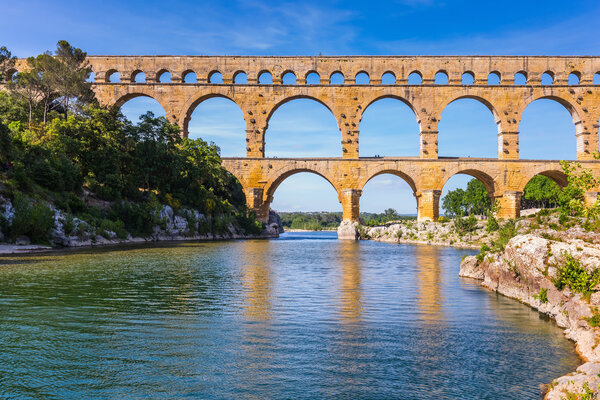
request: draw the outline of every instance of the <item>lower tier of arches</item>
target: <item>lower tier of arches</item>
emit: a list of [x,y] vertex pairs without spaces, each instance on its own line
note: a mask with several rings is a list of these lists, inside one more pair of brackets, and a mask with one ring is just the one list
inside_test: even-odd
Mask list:
[[[395,175],[406,181],[412,190],[417,201],[417,215],[419,220],[436,220],[439,216],[440,198],[445,184],[453,176],[459,174],[469,175],[482,182],[491,199],[500,203],[499,218],[518,218],[521,207],[521,197],[526,184],[536,175],[542,175],[552,179],[562,188],[568,183],[559,160],[509,160],[461,158],[432,160],[408,158],[345,159],[341,158],[297,158],[293,159],[275,158],[223,158],[223,166],[239,180],[244,189],[248,206],[255,210],[259,219],[266,222],[275,190],[287,178],[297,173],[306,172],[313,173],[322,177],[335,189],[342,207],[344,221],[359,221],[360,200],[364,186],[373,178],[382,174],[390,174]],[[600,161],[584,161],[579,163],[596,177],[600,179]],[[595,202],[600,191],[600,186],[585,193],[589,202]]]

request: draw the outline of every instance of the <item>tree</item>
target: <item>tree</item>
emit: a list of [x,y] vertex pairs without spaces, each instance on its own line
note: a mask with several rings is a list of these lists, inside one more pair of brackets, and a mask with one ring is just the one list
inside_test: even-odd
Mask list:
[[478,179],[473,179],[468,182],[466,190],[459,188],[453,191],[448,192],[442,201],[442,207],[448,217],[459,217],[471,215],[485,215],[491,208],[492,204],[485,186]]
[[40,76],[33,71],[26,71],[17,74],[16,79],[8,84],[9,89],[16,97],[21,99],[27,103],[29,111],[28,114],[28,126],[30,130],[33,117],[33,111],[42,98],[43,97],[43,93],[41,89],[41,81]]
[[11,77],[6,76],[8,72],[13,69],[16,61],[16,57],[12,56],[11,52],[7,48],[5,45],[0,48],[0,81],[9,80]]
[[74,48],[66,40],[62,40],[57,43],[57,49],[55,55],[55,59],[59,61],[57,70],[55,70],[51,77],[55,88],[59,96],[58,99],[61,104],[66,117],[67,116],[71,102],[80,102],[84,104],[89,104],[95,97],[91,87],[91,83],[87,82],[89,76],[91,71],[86,61],[87,53],[78,48]]
[[536,175],[528,182],[524,189],[520,207],[524,209],[531,208],[545,208],[556,207],[559,201],[561,189],[552,179],[542,175]]

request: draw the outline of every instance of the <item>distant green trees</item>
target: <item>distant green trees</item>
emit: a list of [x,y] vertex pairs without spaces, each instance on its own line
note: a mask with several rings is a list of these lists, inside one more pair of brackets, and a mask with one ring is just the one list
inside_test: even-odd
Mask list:
[[485,215],[491,209],[492,204],[485,186],[478,179],[473,179],[469,181],[465,190],[459,188],[453,191],[448,192],[442,201],[442,207],[447,217],[460,217],[472,215]]

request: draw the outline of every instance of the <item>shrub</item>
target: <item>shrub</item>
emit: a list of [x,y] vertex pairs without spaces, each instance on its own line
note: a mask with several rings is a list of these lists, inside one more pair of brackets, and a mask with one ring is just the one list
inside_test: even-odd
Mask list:
[[553,282],[557,289],[562,290],[566,287],[568,287],[575,292],[582,293],[587,296],[591,295],[592,290],[600,281],[600,270],[595,270],[591,273],[582,267],[580,261],[575,258],[571,255],[563,251],[562,256],[563,264],[557,267],[557,275]]
[[46,242],[49,240],[51,231],[54,226],[54,210],[42,203],[38,202],[19,192],[15,192],[13,200],[14,214],[10,229],[10,236],[14,239],[18,236],[24,235],[29,237],[32,242],[37,243]]
[[503,251],[507,244],[509,240],[517,234],[516,221],[511,219],[506,222],[498,231],[498,238],[492,242],[492,247],[493,245],[495,251]]
[[473,232],[475,229],[477,225],[477,219],[472,215],[466,218],[459,217],[454,219],[454,228],[460,233],[466,233]]
[[590,326],[595,327],[596,327],[600,326],[600,314],[597,308],[595,306],[592,311],[592,317],[586,318],[586,320],[589,324]]
[[[254,212],[249,211],[246,209],[242,209],[236,213],[235,216],[236,221],[240,227],[245,233],[254,235],[258,235],[262,232],[264,228],[264,224],[257,220]],[[317,228],[321,228],[320,225],[317,224]]]
[[124,226],[133,236],[146,237],[152,234],[154,227],[162,222],[158,216],[158,210],[155,204],[151,202],[141,203],[141,204],[122,201],[120,202],[115,202],[111,208],[109,214],[112,220],[119,220],[123,222]]
[[74,231],[75,227],[74,219],[72,215],[67,213],[62,221],[63,229],[65,235],[69,235]]
[[490,233],[493,232],[497,231],[499,229],[499,225],[497,219],[496,220],[495,216],[491,215],[488,220],[486,226],[486,232]]
[[542,303],[547,303],[548,301],[547,292],[547,288],[541,288],[539,294],[533,296],[534,298],[539,300]]
[[446,223],[450,221],[450,219],[445,216],[442,216],[438,218],[438,222],[444,224],[442,223]]

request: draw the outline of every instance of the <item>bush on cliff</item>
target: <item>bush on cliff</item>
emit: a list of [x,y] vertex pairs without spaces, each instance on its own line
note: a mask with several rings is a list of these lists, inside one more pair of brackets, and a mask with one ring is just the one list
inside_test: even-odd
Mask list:
[[557,266],[557,274],[553,282],[557,289],[562,290],[566,287],[568,287],[575,292],[582,293],[588,296],[592,293],[593,288],[600,283],[600,270],[596,270],[589,272],[581,266],[581,262],[570,254],[563,252],[560,260],[561,264]]
[[43,243],[48,241],[50,233],[54,226],[54,211],[45,204],[26,195],[20,192],[15,192],[13,196],[12,203],[14,210],[12,221],[4,221],[4,233],[13,240],[20,236],[28,236],[33,243]]

